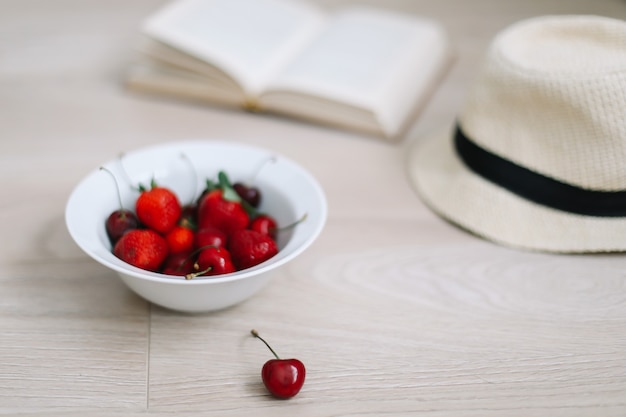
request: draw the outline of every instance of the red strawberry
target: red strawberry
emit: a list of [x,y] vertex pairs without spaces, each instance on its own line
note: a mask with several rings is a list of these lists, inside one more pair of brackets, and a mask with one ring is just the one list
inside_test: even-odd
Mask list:
[[249,268],[269,259],[278,253],[278,249],[276,243],[272,238],[257,231],[247,229],[234,232],[229,239],[229,248],[231,255],[233,261],[238,270]]
[[198,228],[202,229],[210,226],[218,228],[228,236],[234,232],[243,229],[247,227],[249,222],[249,215],[239,201],[233,201],[225,199],[221,189],[216,189],[205,194],[200,201],[198,208]]
[[195,273],[186,275],[187,279],[191,279],[197,276],[204,275],[210,275],[210,276],[235,272],[236,269],[232,262],[230,254],[226,249],[212,246],[208,246],[201,250],[194,266]]
[[149,229],[133,229],[124,234],[115,244],[113,252],[115,256],[132,265],[147,270],[154,271],[158,271],[168,255],[168,246],[165,238],[154,231]]
[[227,242],[227,238],[225,233],[218,229],[210,226],[196,231],[194,241],[196,249],[197,248],[208,246],[225,247]]
[[190,229],[186,227],[180,226],[176,226],[165,235],[166,240],[168,244],[170,254],[176,254],[184,252],[191,252],[194,247],[194,232]]
[[136,213],[141,223],[154,230],[162,234],[166,234],[176,226],[182,211],[181,205],[176,195],[167,188],[154,186],[149,190],[143,191],[139,196],[136,202]]

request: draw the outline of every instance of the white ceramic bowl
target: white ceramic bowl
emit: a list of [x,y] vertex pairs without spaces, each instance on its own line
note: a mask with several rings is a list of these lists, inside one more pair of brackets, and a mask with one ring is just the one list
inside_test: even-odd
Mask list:
[[229,274],[211,277],[197,277],[191,280],[147,271],[131,266],[114,256],[105,229],[105,220],[110,213],[119,208],[117,189],[111,176],[98,168],[86,176],[71,193],[66,208],[65,219],[70,234],[79,247],[96,261],[118,273],[125,284],[140,296],[153,303],[174,310],[188,312],[206,312],[222,309],[239,303],[253,295],[267,284],[274,270],[293,259],[311,245],[321,232],[327,218],[327,203],[322,189],[314,177],[298,164],[272,151],[253,146],[225,141],[209,140],[193,140],[153,146],[124,154],[122,158],[113,160],[103,165],[115,174],[120,186],[124,208],[133,209],[138,192],[132,189],[140,183],[148,185],[153,177],[159,185],[168,187],[175,191],[183,204],[193,201],[204,187],[206,178],[215,179],[219,170],[226,172],[232,182],[250,182],[262,192],[261,210],[275,217],[279,226],[293,223],[306,214],[306,220],[287,232],[281,232],[278,238],[279,253],[267,261],[252,268]]

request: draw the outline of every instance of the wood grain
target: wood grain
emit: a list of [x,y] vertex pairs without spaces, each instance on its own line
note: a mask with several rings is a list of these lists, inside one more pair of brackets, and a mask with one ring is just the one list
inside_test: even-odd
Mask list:
[[[452,124],[491,38],[501,29],[520,19],[542,14],[591,13],[626,19],[626,3],[620,0],[468,1],[463,0],[362,2],[437,18],[449,28],[456,54],[454,63],[402,143],[390,145],[371,138],[283,119],[127,94],[121,82],[141,20],[166,1],[40,0],[0,0],[0,175],[3,193],[0,211],[0,415],[47,416],[259,416],[296,415],[304,417],[359,416],[390,416],[551,417],[556,416],[623,417],[626,413],[626,262],[624,255],[562,256],[515,251],[486,242],[450,225],[429,211],[415,194],[406,175],[406,150],[415,140]],[[86,173],[122,152],[155,143],[200,137],[234,140],[271,148],[301,163],[321,182],[329,202],[329,220],[322,234],[309,250],[275,273],[269,286],[243,304],[212,314],[183,315],[150,305],[129,291],[112,272],[92,261],[75,246],[65,228],[63,214],[69,192]],[[272,355],[248,332],[255,327],[283,357],[298,357],[307,365],[307,380],[301,393],[290,401],[276,401],[265,392],[260,379],[261,365]],[[352,1],[326,0],[318,2],[331,9]]]

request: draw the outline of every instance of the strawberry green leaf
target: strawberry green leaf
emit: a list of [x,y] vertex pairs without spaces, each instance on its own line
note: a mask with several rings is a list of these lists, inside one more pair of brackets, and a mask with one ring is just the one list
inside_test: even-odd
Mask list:
[[259,215],[259,211],[254,207],[253,206],[243,199],[241,199],[241,204],[244,209],[250,217],[251,218],[253,218]]
[[206,187],[206,191],[209,192],[214,190],[220,188],[220,185],[214,181],[210,179],[206,179],[205,185]]
[[225,200],[233,202],[237,202],[241,203],[242,199],[234,189],[227,175],[223,170],[218,173],[218,180],[223,193],[222,196]]

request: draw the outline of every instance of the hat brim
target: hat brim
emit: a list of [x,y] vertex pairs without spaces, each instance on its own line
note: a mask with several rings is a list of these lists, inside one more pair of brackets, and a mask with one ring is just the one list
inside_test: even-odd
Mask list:
[[476,235],[502,245],[528,250],[566,253],[621,252],[626,250],[626,218],[584,216],[561,211],[540,205],[525,199],[485,179],[467,168],[455,152],[451,128],[420,139],[410,145],[407,162],[409,178],[416,192],[431,209],[443,218]]

